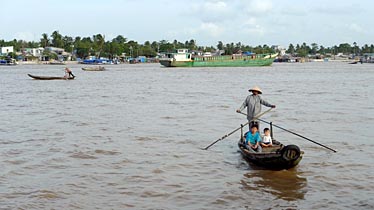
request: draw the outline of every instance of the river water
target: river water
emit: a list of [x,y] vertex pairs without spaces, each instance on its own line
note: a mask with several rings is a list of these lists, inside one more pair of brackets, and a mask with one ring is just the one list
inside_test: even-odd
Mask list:
[[[21,65],[10,67],[0,66],[0,209],[266,209],[374,209],[374,151],[373,130],[374,112],[374,66],[370,64],[351,65],[341,62],[275,64],[270,67],[246,68],[163,68],[157,64],[107,65],[108,71],[98,72],[81,71],[82,65],[68,65],[76,76],[75,80],[40,81],[29,78],[27,74],[59,76],[64,74],[63,66],[45,65]],[[313,143],[284,131],[275,128],[274,133],[275,138],[285,144],[296,144],[305,152],[303,160],[293,169],[281,171],[264,170],[248,164],[238,152],[237,143],[240,131],[213,145],[208,151],[201,149],[245,123],[246,117],[235,112],[248,94],[248,88],[259,85],[263,92],[262,98],[278,107],[261,118],[339,151],[334,153]]]

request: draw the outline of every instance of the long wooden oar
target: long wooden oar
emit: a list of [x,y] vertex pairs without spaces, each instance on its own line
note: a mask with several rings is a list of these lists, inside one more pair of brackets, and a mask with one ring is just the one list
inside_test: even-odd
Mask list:
[[[202,149],[205,150],[206,150],[213,145],[217,143],[217,142],[222,140],[231,135],[240,129],[241,129],[241,127],[246,125],[250,123],[248,122],[244,124],[240,127],[225,135],[220,138],[209,145],[206,147]],[[273,108],[270,108],[270,109],[262,113],[261,113],[253,118],[250,122],[251,122],[258,119],[258,118],[262,116],[266,113],[270,111]]]
[[[318,145],[330,150],[334,152],[338,152],[337,151],[331,148],[324,145],[313,140],[301,135],[294,132],[286,129],[274,124],[261,119],[258,119],[258,120],[268,124],[272,124],[272,126],[276,127],[288,132],[297,136],[305,139]],[[247,114],[240,112],[241,114],[246,115],[247,115]]]

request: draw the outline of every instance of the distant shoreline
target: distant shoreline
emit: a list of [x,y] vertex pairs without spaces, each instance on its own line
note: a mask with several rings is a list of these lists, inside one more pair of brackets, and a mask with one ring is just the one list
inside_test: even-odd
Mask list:
[[[17,61],[19,65],[53,65],[48,61]],[[64,61],[63,64],[67,65],[78,64],[78,61]]]

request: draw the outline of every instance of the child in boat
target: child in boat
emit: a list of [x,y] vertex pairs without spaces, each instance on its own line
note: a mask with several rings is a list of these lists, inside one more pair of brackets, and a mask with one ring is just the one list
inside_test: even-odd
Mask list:
[[65,71],[65,76],[63,77],[67,78],[71,77],[73,78],[76,76],[74,75],[73,75],[72,71],[68,68],[66,66]]
[[265,128],[264,131],[264,136],[262,137],[261,146],[264,147],[271,147],[272,145],[272,139],[270,135],[270,131],[269,128]]
[[245,144],[248,149],[257,152],[262,152],[262,148],[260,144],[261,140],[260,133],[259,135],[258,129],[258,125],[256,124],[252,124],[251,126],[251,130],[247,133],[246,138]]

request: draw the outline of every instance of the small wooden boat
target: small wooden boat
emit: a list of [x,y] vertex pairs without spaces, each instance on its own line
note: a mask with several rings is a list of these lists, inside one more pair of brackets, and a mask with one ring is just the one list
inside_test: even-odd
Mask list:
[[97,66],[99,67],[86,67],[82,68],[82,70],[87,71],[104,71],[105,69],[105,67]]
[[248,162],[253,163],[261,167],[276,170],[289,169],[295,167],[301,160],[304,153],[303,151],[300,151],[299,147],[295,145],[289,145],[285,146],[279,142],[273,139],[273,147],[263,147],[261,152],[257,152],[247,149],[245,145],[244,146],[245,141],[245,137],[243,136],[243,132],[241,132],[241,137],[238,143],[239,148],[242,155]]
[[53,61],[48,63],[51,65],[67,65],[63,62],[59,61]]
[[28,76],[34,79],[41,80],[72,80],[76,77],[67,77],[69,78],[63,77],[47,76],[39,76],[28,74]]

